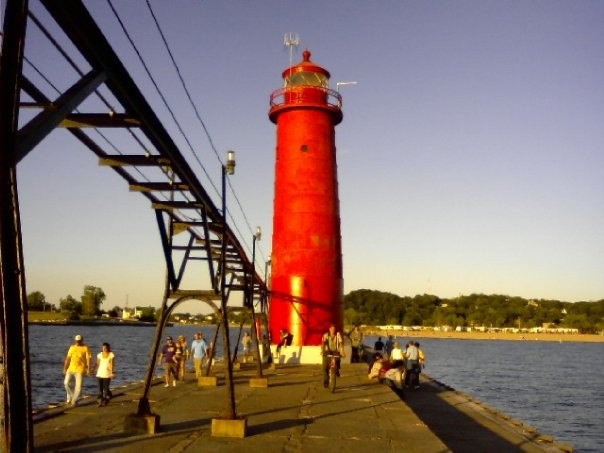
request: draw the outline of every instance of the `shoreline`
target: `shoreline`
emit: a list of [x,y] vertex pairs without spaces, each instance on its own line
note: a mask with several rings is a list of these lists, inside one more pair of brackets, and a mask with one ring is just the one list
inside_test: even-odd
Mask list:
[[385,338],[391,335],[398,338],[408,338],[419,339],[423,338],[440,339],[481,340],[536,341],[573,342],[604,342],[604,335],[594,334],[531,333],[491,332],[459,332],[455,331],[443,332],[425,330],[421,331],[408,331],[393,329],[373,329],[364,329],[364,335],[376,336]]
[[[417,339],[423,338],[438,339],[483,340],[526,341],[575,342],[604,343],[604,334],[551,333],[503,332],[486,332],[474,331],[470,332],[421,330],[383,329],[365,327],[363,331],[364,336],[372,336],[386,338],[390,335],[400,339],[410,338]],[[30,320],[27,324],[34,325],[57,326],[122,326],[155,327],[157,323],[126,320],[59,320]],[[174,323],[168,323],[165,327],[171,327]]]
[[[128,320],[32,320],[27,323],[31,325],[58,326],[124,326],[147,327],[156,327],[157,322],[138,321]],[[168,322],[165,327],[171,327],[174,323]]]

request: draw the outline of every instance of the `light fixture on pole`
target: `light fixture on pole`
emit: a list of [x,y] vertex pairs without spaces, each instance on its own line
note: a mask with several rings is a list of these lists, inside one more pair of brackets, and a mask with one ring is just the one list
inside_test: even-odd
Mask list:
[[[227,160],[225,165],[223,169],[229,175],[233,175],[235,170],[236,163],[235,158],[235,152],[231,150],[230,149],[227,153]],[[224,196],[224,192],[223,190],[223,194]],[[223,195],[223,199],[224,201],[224,197]],[[223,206],[224,208],[224,203]]]

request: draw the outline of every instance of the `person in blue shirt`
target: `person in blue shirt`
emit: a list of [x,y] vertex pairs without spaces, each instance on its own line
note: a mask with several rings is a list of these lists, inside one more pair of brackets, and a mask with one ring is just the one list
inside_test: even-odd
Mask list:
[[198,378],[202,376],[202,367],[204,358],[207,356],[208,351],[208,347],[206,342],[203,338],[203,332],[198,332],[194,334],[194,340],[192,341],[190,350],[193,358],[196,377]]

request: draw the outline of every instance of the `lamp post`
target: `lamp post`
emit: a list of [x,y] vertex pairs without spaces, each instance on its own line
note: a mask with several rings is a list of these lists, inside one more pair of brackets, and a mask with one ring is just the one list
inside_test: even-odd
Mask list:
[[258,377],[262,377],[262,363],[260,353],[260,340],[258,337],[254,304],[255,282],[255,278],[256,272],[255,267],[255,263],[256,241],[261,241],[261,228],[258,226],[254,235],[253,235],[252,258],[252,272],[251,279],[250,302],[250,308],[252,316],[252,338],[256,345],[256,359],[258,370]]
[[227,223],[226,200],[226,179],[227,175],[234,175],[235,164],[235,151],[228,151],[226,164],[222,165],[222,231],[221,254],[221,266],[220,285],[223,331],[224,357],[226,368],[226,384],[229,400],[225,413],[225,418],[232,420],[236,418],[235,398],[233,380],[233,367],[230,356],[229,326],[227,312],[227,298],[225,289],[226,283],[226,262],[227,240]]

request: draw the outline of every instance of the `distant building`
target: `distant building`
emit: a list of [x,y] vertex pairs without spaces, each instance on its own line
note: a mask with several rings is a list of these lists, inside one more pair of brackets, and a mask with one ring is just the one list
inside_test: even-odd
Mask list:
[[143,313],[143,309],[140,307],[135,307],[131,309],[127,307],[123,309],[121,318],[125,320],[132,319],[140,319]]

